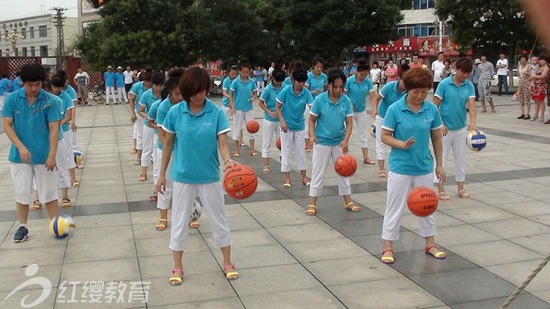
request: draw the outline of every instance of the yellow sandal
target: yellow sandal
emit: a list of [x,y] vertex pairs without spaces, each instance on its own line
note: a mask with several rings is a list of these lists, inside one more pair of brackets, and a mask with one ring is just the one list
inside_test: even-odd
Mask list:
[[305,215],[309,215],[311,216],[316,215],[317,211],[317,209],[316,205],[309,205],[306,207],[308,207],[305,213],[307,214]]
[[[176,268],[172,270],[172,275],[169,279],[169,284],[172,286],[179,286],[182,284],[183,280],[184,272],[182,268]],[[181,273],[181,275],[179,276],[175,274]]]
[[167,228],[168,222],[168,220],[166,219],[160,219],[158,224],[156,226],[156,230],[159,231],[163,231]]
[[360,212],[361,210],[361,209],[358,205],[354,204],[356,203],[352,201],[346,204],[345,205],[345,209],[354,212]]
[[223,270],[226,279],[230,280],[234,280],[238,279],[240,275],[239,274],[236,270],[233,264],[228,264],[230,265],[224,265]]

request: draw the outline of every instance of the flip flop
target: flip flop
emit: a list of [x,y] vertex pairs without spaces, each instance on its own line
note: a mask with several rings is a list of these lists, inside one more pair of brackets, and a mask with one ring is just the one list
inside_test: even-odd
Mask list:
[[349,211],[356,212],[360,212],[361,210],[361,209],[358,205],[354,204],[356,203],[352,201],[346,204],[345,205],[345,209]]
[[[176,268],[172,270],[172,275],[169,279],[169,284],[172,286],[179,286],[182,284],[183,280],[184,272],[182,268]],[[174,275],[177,273],[181,273],[181,275],[180,276]]]
[[317,209],[316,205],[310,205],[306,206],[308,207],[305,213],[310,216],[316,215],[317,211]]
[[435,253],[431,253],[430,250],[436,248],[434,249],[438,249],[436,245],[432,245],[425,248],[425,254],[429,255],[437,259],[442,260],[446,259],[446,253],[442,251],[439,251]]
[[[381,261],[385,264],[387,264],[389,265],[394,263],[395,261],[394,257],[393,256],[394,251],[390,249],[382,251]],[[387,252],[391,252],[392,255],[390,256],[384,256],[385,252],[386,254]]]
[[223,270],[225,277],[229,280],[235,280],[239,278],[239,274],[236,270],[233,264],[228,264],[230,265],[224,265]]

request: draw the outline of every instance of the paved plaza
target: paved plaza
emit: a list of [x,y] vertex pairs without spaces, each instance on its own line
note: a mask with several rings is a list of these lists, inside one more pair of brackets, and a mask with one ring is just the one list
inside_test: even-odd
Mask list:
[[[27,305],[40,298],[45,298],[32,308],[428,308],[436,309],[497,308],[528,276],[550,252],[550,125],[515,119],[520,114],[516,103],[508,97],[495,97],[497,113],[478,113],[478,125],[488,135],[488,147],[479,153],[467,153],[467,190],[473,197],[468,200],[458,199],[454,182],[452,160],[447,168],[449,179],[446,190],[453,198],[451,202],[441,202],[438,209],[436,242],[448,255],[447,260],[437,260],[424,254],[424,240],[418,234],[418,219],[407,211],[402,221],[401,239],[395,243],[395,265],[385,265],[379,260],[383,244],[380,237],[386,196],[386,182],[378,176],[378,166],[360,165],[352,180],[352,198],[365,208],[359,214],[346,211],[337,192],[335,172],[329,168],[323,197],[319,199],[317,217],[308,217],[304,212],[308,199],[308,188],[301,185],[298,171],[293,171],[293,188],[283,189],[278,154],[274,146],[271,175],[263,175],[261,158],[249,156],[245,147],[237,161],[253,166],[260,180],[257,192],[249,199],[237,201],[227,197],[227,211],[233,236],[233,260],[241,275],[237,281],[227,281],[222,274],[220,250],[215,248],[206,213],[202,215],[200,229],[191,231],[188,249],[184,255],[185,278],[181,287],[169,287],[168,280],[173,265],[171,252],[168,248],[169,229],[160,233],[154,229],[160,214],[149,198],[153,191],[151,167],[147,183],[138,182],[139,168],[134,165],[135,156],[128,154],[132,147],[132,129],[128,105],[77,107],[78,143],[84,154],[84,170],[76,170],[82,186],[69,189],[73,207],[61,211],[74,217],[77,227],[74,236],[65,240],[55,240],[49,235],[47,210],[30,211],[28,241],[16,244],[12,241],[17,226],[13,189],[7,158],[9,142],[5,134],[0,135],[0,296],[1,308],[20,308],[23,298]],[[546,266],[509,308],[550,308],[550,266]],[[361,157],[355,132],[350,143],[351,153],[357,158]],[[374,139],[369,139],[369,155],[374,158]],[[260,109],[255,107],[256,118],[261,119]],[[257,134],[257,145],[261,145],[261,134]]]

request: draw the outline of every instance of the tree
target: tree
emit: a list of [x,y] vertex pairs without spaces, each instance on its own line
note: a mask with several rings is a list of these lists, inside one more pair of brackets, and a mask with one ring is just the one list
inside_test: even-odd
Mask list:
[[440,20],[445,21],[452,31],[453,40],[464,47],[477,50],[481,49],[490,51],[503,52],[509,55],[511,61],[519,48],[530,49],[533,45],[535,41],[535,37],[529,25],[526,20],[524,12],[520,6],[518,0],[492,0],[488,1],[468,0],[439,0],[437,3],[436,12]]

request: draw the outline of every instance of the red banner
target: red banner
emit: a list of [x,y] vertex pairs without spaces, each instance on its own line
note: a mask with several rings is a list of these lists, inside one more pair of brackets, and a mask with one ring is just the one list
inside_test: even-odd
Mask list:
[[[389,41],[388,44],[374,44],[366,47],[367,52],[372,53],[382,53],[386,54],[390,53],[417,52],[420,57],[435,56],[440,52],[439,37],[403,37],[394,41]],[[443,37],[442,40],[443,46],[442,50],[446,56],[458,56],[460,47],[458,44],[454,43],[450,37]],[[466,55],[472,55],[472,50],[467,50]]]
[[393,41],[389,41],[387,45],[381,44],[374,44],[366,47],[369,53],[376,53],[380,52],[389,53],[409,51],[416,51],[418,48],[417,42],[417,38],[413,37],[403,37]]

